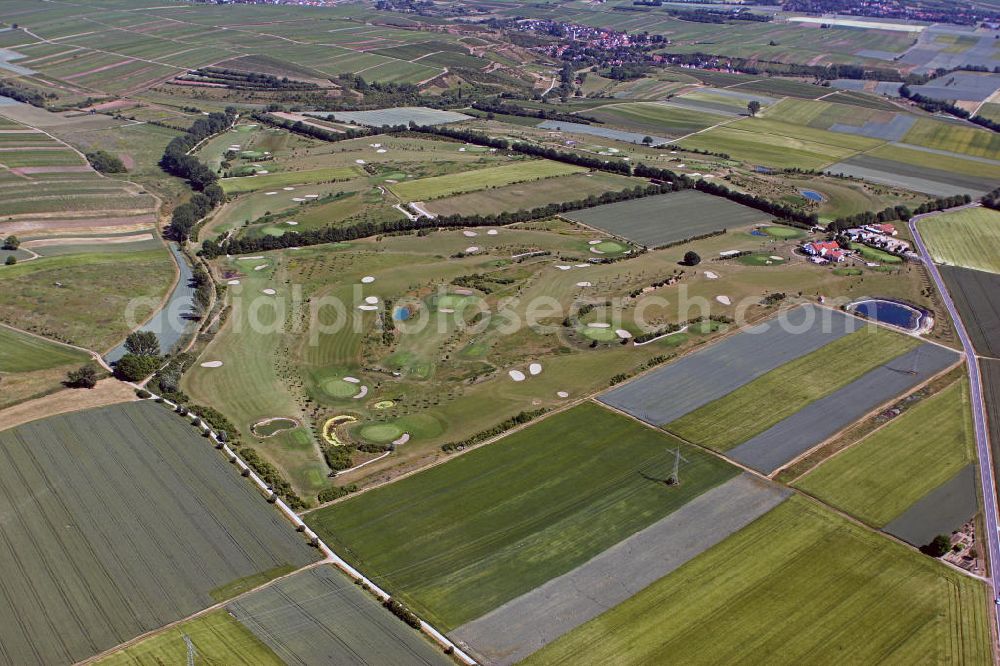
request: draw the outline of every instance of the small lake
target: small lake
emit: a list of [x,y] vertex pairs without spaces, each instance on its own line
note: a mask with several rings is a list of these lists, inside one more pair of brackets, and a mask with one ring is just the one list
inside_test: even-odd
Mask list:
[[813,190],[800,190],[800,194],[811,201],[820,202],[824,201],[825,199],[823,195]]
[[407,321],[412,315],[411,310],[407,307],[398,307],[394,309],[393,315],[393,319],[397,321]]
[[871,299],[849,304],[848,309],[866,318],[903,329],[912,331],[917,330],[924,315],[922,311],[903,303],[881,299]]
[[[156,332],[163,354],[170,352],[188,330],[196,324],[194,301],[195,288],[193,284],[193,273],[184,255],[175,243],[170,243],[169,248],[180,271],[180,276],[174,289],[163,308],[156,312],[150,320],[136,330]],[[103,356],[108,363],[114,363],[126,353],[124,342]]]

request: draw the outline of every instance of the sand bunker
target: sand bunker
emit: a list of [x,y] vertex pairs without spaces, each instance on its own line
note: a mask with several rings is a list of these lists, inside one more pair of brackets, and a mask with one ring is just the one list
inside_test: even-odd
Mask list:
[[565,391],[557,391],[557,396],[561,398],[565,398],[569,397],[569,393]]
[[240,260],[257,260],[264,259],[264,255],[257,255],[253,256],[241,257]]
[[588,324],[589,327],[596,328],[610,328],[610,324],[608,323],[604,323],[598,322],[596,323],[592,323]]
[[604,241],[600,239],[594,239],[596,240],[591,240],[588,242],[590,246],[591,245],[595,245],[599,244]]
[[360,379],[356,378],[352,376],[346,376],[342,379],[346,382],[357,384],[360,383]]
[[359,392],[352,398],[357,400],[363,398],[367,395],[368,391],[368,386],[361,386]]
[[217,368],[222,366],[224,362],[216,360],[217,361],[207,361],[200,364],[201,367],[208,368]]
[[628,331],[624,329],[616,329],[615,333],[619,338],[624,339],[628,339],[632,338],[632,334]]
[[577,268],[585,268],[590,266],[593,264],[583,263],[581,264],[575,264],[574,266]]
[[780,256],[773,255],[768,258],[774,261],[784,261],[784,258]]
[[265,175],[269,174],[269,171],[267,170],[258,170],[255,175]]
[[270,196],[275,195],[279,192],[274,191],[270,191],[268,192],[264,192],[265,196]]
[[576,285],[578,287],[591,287],[592,283],[588,281],[577,282]]
[[560,270],[570,270],[572,267],[568,265],[556,265],[555,267]]
[[542,365],[539,363],[531,363],[529,366],[529,373],[534,376],[540,374],[542,371]]
[[439,308],[438,312],[443,313],[450,314],[455,312],[455,310],[451,308]]
[[232,279],[227,282],[228,285],[235,286],[240,284],[240,280],[236,279]]
[[388,151],[385,149],[377,149],[376,152],[379,153],[385,153]]
[[465,249],[465,253],[469,254],[476,253],[480,250],[478,246],[471,246]]
[[260,264],[262,265],[255,266],[254,269],[255,271],[259,271],[264,269],[268,267],[268,264]]
[[486,231],[487,235],[494,236],[498,235],[498,230],[493,229]]
[[262,290],[262,294],[263,293],[267,295],[275,295],[277,291],[271,288],[267,288]]
[[722,295],[718,295],[720,296],[716,296],[716,300],[720,303],[724,305],[731,305],[731,300],[728,296]]
[[369,284],[375,281],[375,278],[372,276],[366,276],[361,278],[361,282],[365,284]]
[[366,164],[365,160],[360,159],[358,159],[354,161],[359,165],[363,165]]
[[291,201],[300,203],[301,202],[305,201],[305,199],[300,197],[293,197],[291,200]]
[[298,224],[298,222],[297,221],[289,220],[290,221],[286,221],[285,224],[291,226],[297,226]]
[[379,301],[378,297],[374,296],[369,296],[364,299],[367,304],[377,304]]
[[309,195],[305,195],[304,198],[309,199],[314,199],[319,198],[319,195],[317,194],[307,194]]
[[348,415],[340,415],[332,417],[325,422],[322,433],[323,438],[330,444],[334,446],[342,446],[343,443],[336,434],[335,429],[339,426],[357,422],[356,417]]
[[392,442],[393,445],[400,446],[407,443],[410,438],[410,433],[405,433],[397,439]]
[[295,189],[295,188],[290,186],[288,187],[283,187],[282,189],[285,191],[294,191]]
[[365,304],[367,305],[360,305],[359,304],[358,309],[365,311],[374,311],[378,309],[378,305],[369,305]]
[[719,276],[715,273],[711,271],[705,271],[704,276],[708,279],[718,279]]
[[466,230],[462,232],[464,236],[469,237],[475,237],[478,235],[477,232],[473,231]]
[[510,370],[508,373],[510,377],[513,381],[518,382],[524,381],[526,377],[524,373],[520,371],[516,370]]

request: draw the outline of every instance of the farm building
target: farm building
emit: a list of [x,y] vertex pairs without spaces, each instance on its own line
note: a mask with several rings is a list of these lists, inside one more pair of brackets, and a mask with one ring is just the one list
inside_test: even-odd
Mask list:
[[818,242],[810,242],[803,245],[803,251],[812,256],[823,257],[827,257],[830,253],[841,252],[839,244],[835,241],[820,241]]

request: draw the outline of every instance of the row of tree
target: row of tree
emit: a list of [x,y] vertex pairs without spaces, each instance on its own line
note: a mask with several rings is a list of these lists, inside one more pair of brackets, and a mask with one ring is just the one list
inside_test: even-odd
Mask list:
[[198,159],[188,154],[199,142],[230,127],[237,117],[237,110],[228,106],[224,112],[214,112],[194,122],[185,133],[173,139],[169,142],[159,163],[162,169],[173,175],[187,180],[193,189],[200,191],[217,181],[218,175]]
[[899,92],[901,96],[915,103],[922,109],[931,113],[944,113],[968,120],[973,123],[995,132],[1000,132],[1000,123],[979,115],[974,115],[968,111],[948,101],[929,97],[913,91],[905,84],[900,87]]
[[896,221],[906,222],[913,216],[946,209],[971,203],[972,199],[968,194],[940,198],[924,203],[912,210],[908,207],[901,205],[891,206],[879,211],[865,211],[852,215],[837,218],[827,225],[827,231],[836,233],[848,229],[873,224],[889,223]]

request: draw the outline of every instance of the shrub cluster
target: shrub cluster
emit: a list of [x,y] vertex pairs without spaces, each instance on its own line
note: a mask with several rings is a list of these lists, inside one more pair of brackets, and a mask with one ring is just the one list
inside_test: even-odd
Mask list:
[[306,504],[294,491],[291,486],[282,476],[275,466],[262,458],[257,451],[250,447],[243,447],[239,452],[244,461],[250,466],[273,491],[283,498],[291,509],[296,510],[305,508]]
[[354,483],[350,485],[341,487],[335,486],[328,487],[320,492],[317,496],[318,503],[326,503],[347,495],[357,491],[358,489]]
[[482,431],[464,440],[445,444],[440,448],[445,452],[452,452],[479,443],[504,432],[516,426],[527,423],[547,412],[546,408],[529,411],[523,411],[518,414],[503,421],[490,429]]
[[389,597],[382,603],[387,609],[410,626],[416,629],[421,629],[421,624],[419,618],[408,608],[405,605],[391,597]]

